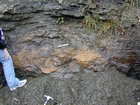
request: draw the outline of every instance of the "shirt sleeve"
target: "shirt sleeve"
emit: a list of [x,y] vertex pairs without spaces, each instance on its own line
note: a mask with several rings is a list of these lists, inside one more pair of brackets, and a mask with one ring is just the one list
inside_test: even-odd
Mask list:
[[6,41],[1,39],[0,42],[0,49],[2,49],[6,48],[7,44],[7,42]]

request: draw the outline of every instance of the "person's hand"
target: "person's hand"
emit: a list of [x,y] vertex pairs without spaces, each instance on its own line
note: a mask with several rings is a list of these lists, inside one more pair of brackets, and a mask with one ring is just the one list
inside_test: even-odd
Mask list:
[[3,41],[5,39],[3,35],[2,34],[1,38]]
[[4,52],[4,58],[8,60],[10,57],[10,55],[7,49],[5,47]]

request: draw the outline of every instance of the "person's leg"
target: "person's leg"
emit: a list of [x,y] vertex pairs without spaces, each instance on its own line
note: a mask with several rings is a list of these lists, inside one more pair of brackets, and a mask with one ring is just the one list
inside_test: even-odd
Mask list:
[[16,86],[17,84],[18,86],[19,80],[19,79],[15,77],[15,73],[12,60],[11,57],[7,60],[4,58],[4,54],[3,50],[0,50],[0,62],[2,63],[5,77],[9,88],[12,88]]

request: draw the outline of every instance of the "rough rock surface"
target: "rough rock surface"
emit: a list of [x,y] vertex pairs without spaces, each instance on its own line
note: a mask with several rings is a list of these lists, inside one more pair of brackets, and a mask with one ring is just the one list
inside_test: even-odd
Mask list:
[[[140,80],[140,54],[139,50],[140,46],[140,33],[138,17],[139,15],[139,5],[133,6],[130,2],[121,0],[106,0],[102,3],[97,0],[25,0],[0,0],[0,26],[3,30],[8,44],[8,49],[13,59],[14,65],[16,72],[20,79],[25,78],[24,76],[28,77],[28,82],[26,86],[11,93],[6,86],[0,90],[0,105],[40,105],[44,103],[44,94],[52,96],[55,100],[49,103],[51,105],[101,105],[135,105],[140,99],[140,82],[127,77],[115,69],[118,69],[124,72],[129,76]],[[111,34],[109,33],[103,34],[99,34],[96,32],[88,29],[83,26],[82,22],[84,18],[88,14],[102,21],[108,21],[114,18],[121,25],[126,32],[125,34],[119,32]],[[59,24],[59,18],[64,18],[64,24]],[[29,77],[27,76],[37,76],[37,78]]]
[[[114,1],[105,0],[102,4],[98,1],[86,0],[52,0],[44,0],[40,1],[28,0],[7,0],[5,1],[1,1],[0,10],[0,23],[9,44],[9,49],[13,59],[14,64],[16,69],[21,70],[28,72],[29,71],[34,72],[38,74],[45,73],[60,71],[64,68],[63,65],[67,65],[74,60],[76,60],[80,66],[89,68],[98,69],[96,65],[104,65],[106,61],[112,64],[116,64],[119,69],[122,68],[124,72],[128,72],[130,70],[130,66],[134,63],[139,65],[139,41],[139,23],[137,17],[139,13],[138,9],[139,5],[137,7],[130,5],[132,4],[120,0]],[[83,19],[89,12],[94,18],[97,18],[103,21],[114,19],[121,20],[118,21],[127,32],[124,36],[119,33],[116,35],[100,35],[93,32],[89,32],[85,29],[81,23]],[[64,24],[62,25],[56,23],[59,17],[63,17],[65,20]],[[85,53],[77,55],[81,52]],[[130,8],[126,11],[125,8]],[[62,46],[66,44],[69,46]]]

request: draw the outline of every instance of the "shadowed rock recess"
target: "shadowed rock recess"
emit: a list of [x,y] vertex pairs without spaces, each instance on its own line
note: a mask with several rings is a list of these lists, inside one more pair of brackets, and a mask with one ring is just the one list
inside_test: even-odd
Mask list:
[[[8,49],[12,57],[17,76],[20,78],[27,77],[29,81],[24,88],[16,90],[15,92],[11,93],[6,86],[0,90],[0,105],[42,105],[45,99],[43,95],[46,94],[54,97],[54,101],[50,101],[47,105],[136,105],[138,101],[140,101],[140,50],[139,52],[140,46],[140,22],[138,18],[140,15],[140,1],[130,0],[104,0],[102,3],[101,0],[0,0],[0,27],[4,30],[4,35],[8,44]],[[86,22],[90,20],[82,21],[89,15],[96,20],[95,26],[99,25],[99,30],[93,29],[89,29]],[[105,27],[102,23],[106,23],[113,20],[116,21],[116,26],[109,28],[115,27],[116,32],[103,32],[110,26],[111,22]],[[59,23],[63,21],[63,25]],[[131,77],[133,78],[127,78],[126,76]]]

